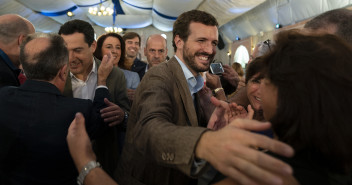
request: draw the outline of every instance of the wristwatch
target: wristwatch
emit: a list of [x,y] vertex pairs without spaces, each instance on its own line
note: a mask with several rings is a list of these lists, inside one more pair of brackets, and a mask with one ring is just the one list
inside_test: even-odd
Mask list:
[[97,167],[101,167],[100,163],[95,161],[91,161],[87,163],[82,169],[78,177],[77,176],[77,181],[78,185],[82,185],[85,183],[83,183],[85,178],[91,170]]
[[221,90],[223,90],[223,88],[221,87],[214,89],[212,93],[213,93],[214,96],[216,96],[217,92]]

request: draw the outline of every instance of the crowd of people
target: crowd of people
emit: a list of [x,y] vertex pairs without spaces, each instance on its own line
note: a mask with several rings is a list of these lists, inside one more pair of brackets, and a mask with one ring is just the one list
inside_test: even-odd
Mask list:
[[352,72],[352,11],[347,9],[336,9],[324,13],[307,22],[302,30],[280,31],[273,39],[258,43],[244,74],[240,65],[235,63],[232,67],[224,64],[224,73],[220,76],[207,72],[214,59],[218,42],[218,22],[211,14],[196,9],[182,13],[174,23],[172,43],[174,54],[168,61],[167,39],[158,34],[148,36],[144,50],[147,62],[141,61],[138,56],[141,45],[141,36],[134,32],[127,32],[122,36],[116,33],[105,33],[95,40],[93,26],[83,20],[71,20],[62,25],[57,33],[35,33],[35,28],[28,20],[18,15],[8,14],[0,16],[0,149],[0,184],[83,184],[162,185],[251,184],[296,185],[301,184],[352,185],[352,138],[349,112],[352,108]]

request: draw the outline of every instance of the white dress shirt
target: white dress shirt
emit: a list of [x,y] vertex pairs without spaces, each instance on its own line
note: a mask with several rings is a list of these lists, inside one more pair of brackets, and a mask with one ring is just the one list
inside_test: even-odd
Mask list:
[[95,91],[97,87],[97,70],[94,58],[93,59],[93,65],[92,70],[88,75],[86,81],[81,80],[76,77],[75,75],[70,72],[71,78],[72,87],[73,95],[74,98],[87,99],[89,99],[93,101],[95,95]]

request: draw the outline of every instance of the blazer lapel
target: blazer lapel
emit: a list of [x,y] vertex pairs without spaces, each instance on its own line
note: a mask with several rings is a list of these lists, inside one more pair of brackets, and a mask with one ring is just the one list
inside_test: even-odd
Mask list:
[[197,115],[193,100],[184,74],[182,69],[177,60],[174,56],[167,64],[169,67],[171,72],[175,77],[175,81],[183,103],[186,111],[187,116],[189,119],[191,126],[198,126],[198,122]]
[[72,85],[70,71],[67,76],[67,77],[64,90],[63,93],[63,95],[67,97],[71,97],[72,98],[73,96]]

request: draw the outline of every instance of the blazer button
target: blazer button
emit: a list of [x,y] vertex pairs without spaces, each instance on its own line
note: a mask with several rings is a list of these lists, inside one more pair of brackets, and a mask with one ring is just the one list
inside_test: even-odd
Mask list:
[[175,157],[174,153],[171,153],[170,156],[169,160],[170,158],[170,161],[173,161]]

